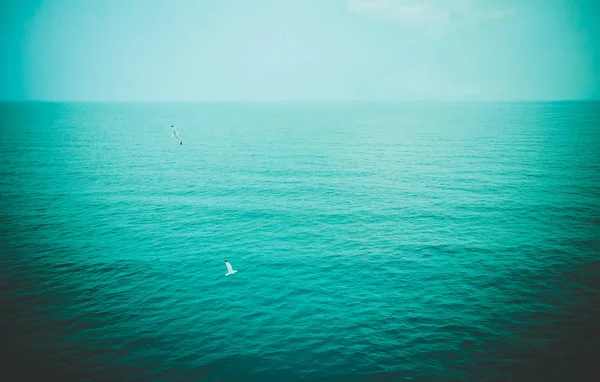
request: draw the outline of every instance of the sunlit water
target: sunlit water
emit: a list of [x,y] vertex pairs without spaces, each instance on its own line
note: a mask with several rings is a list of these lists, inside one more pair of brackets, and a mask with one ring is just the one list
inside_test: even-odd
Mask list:
[[[0,182],[0,266],[2,345],[8,370],[22,380],[196,380],[200,381],[369,380],[576,380],[595,377],[584,374],[600,350],[597,338],[600,312],[600,103],[557,103],[447,104],[371,103],[0,104]],[[240,272],[226,278],[225,257]],[[170,136],[172,123],[180,130],[183,146]]]

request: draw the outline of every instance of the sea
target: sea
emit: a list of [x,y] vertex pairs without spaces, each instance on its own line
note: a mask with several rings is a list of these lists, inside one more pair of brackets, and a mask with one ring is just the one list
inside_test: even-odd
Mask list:
[[[566,101],[558,102],[360,102],[0,103],[0,347],[3,381],[598,381],[600,368],[600,101]],[[225,258],[238,273],[226,277]],[[184,144],[171,137],[173,124],[178,130]]]

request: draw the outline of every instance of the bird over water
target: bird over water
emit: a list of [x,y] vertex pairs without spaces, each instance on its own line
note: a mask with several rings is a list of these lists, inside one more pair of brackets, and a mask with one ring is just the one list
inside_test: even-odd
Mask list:
[[171,137],[175,137],[179,142],[181,146],[182,144],[182,140],[178,132],[177,127],[176,129],[173,125],[171,126],[173,129],[173,135],[172,133]]

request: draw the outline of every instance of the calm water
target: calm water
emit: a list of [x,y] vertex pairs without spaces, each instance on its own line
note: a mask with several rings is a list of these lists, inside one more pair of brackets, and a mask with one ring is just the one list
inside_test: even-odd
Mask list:
[[[558,103],[450,104],[364,103],[44,104],[0,104],[0,251],[0,307],[4,361],[20,380],[119,380],[278,381],[292,380],[345,381],[361,380],[474,381],[595,380],[600,342],[594,335],[600,330],[600,133],[600,103]],[[181,147],[171,136],[171,123],[178,127],[185,144]],[[225,278],[225,257],[240,272]]]

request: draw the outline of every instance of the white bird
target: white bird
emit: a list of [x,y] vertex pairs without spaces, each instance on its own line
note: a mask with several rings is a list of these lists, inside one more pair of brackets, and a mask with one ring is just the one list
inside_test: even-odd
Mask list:
[[170,126],[173,128],[173,135],[172,133],[171,137],[174,137],[179,140],[180,145],[182,145],[182,140],[177,130],[178,129],[172,126],[174,125]]
[[224,275],[227,276],[237,273],[237,270],[233,270],[233,269],[230,263],[226,260],[225,259],[225,263],[228,271],[228,273]]

